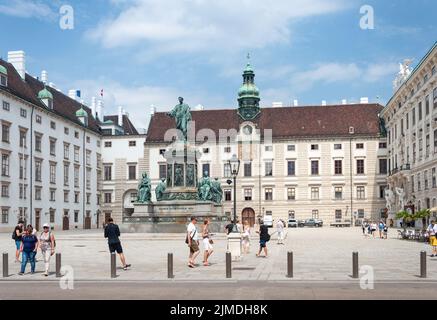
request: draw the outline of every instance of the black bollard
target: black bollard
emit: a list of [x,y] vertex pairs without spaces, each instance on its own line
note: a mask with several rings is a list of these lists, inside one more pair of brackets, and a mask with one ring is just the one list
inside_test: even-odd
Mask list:
[[173,269],[173,253],[168,253],[168,278],[170,279],[174,278]]
[[288,252],[287,255],[287,277],[289,278],[293,278],[293,252]]
[[359,269],[358,256],[358,252],[353,252],[353,275],[352,277],[356,279],[357,278],[359,278]]
[[420,277],[423,278],[427,278],[427,267],[426,265],[427,261],[426,257],[426,253],[425,251],[421,251],[420,256]]
[[57,278],[61,277],[61,253],[56,253],[56,259],[55,264],[56,272],[56,276]]
[[116,278],[116,256],[115,252],[113,253],[111,253],[110,266],[111,264],[111,278]]
[[226,254],[226,278],[232,278],[232,259],[231,254],[232,253],[228,252]]
[[8,260],[8,253],[3,253],[3,277],[5,278],[9,276],[9,272],[8,267],[9,267]]

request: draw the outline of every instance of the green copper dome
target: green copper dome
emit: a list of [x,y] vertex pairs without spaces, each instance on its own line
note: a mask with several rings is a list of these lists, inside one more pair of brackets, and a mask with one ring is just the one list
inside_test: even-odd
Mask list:
[[[255,74],[253,69],[249,61],[248,61],[243,73],[243,83],[238,92],[238,101],[239,105],[238,109],[238,113],[243,120],[253,120],[260,114],[261,110],[259,106],[260,98],[260,91],[255,84]],[[250,59],[250,55],[248,55],[248,59]]]
[[53,97],[52,93],[45,88],[39,92],[38,95],[38,99],[42,100],[45,99],[52,99],[53,101]]
[[238,96],[240,97],[244,97],[251,96],[259,97],[260,92],[256,85],[252,83],[244,83],[240,88],[238,92]]
[[4,66],[0,65],[0,73],[7,75],[7,70]]
[[88,115],[86,111],[81,107],[76,113],[76,117],[88,117]]

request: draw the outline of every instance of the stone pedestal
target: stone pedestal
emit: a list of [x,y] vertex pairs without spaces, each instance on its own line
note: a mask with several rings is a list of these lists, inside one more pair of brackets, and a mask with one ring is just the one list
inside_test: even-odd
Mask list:
[[236,233],[231,232],[228,236],[228,251],[231,252],[232,260],[235,261],[240,261],[242,257],[241,252],[241,236],[239,232],[234,232]]

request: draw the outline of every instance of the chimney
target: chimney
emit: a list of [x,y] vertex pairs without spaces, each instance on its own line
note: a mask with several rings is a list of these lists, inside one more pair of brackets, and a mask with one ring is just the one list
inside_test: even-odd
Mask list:
[[74,89],[72,89],[68,91],[68,96],[72,99],[76,100],[76,90]]
[[369,98],[367,97],[363,97],[360,99],[360,103],[363,104],[368,104],[369,102]]
[[96,118],[96,98],[94,97],[92,97],[91,105],[91,109],[93,118]]
[[97,116],[99,119],[99,120],[103,122],[104,120],[104,104],[102,100],[98,100],[97,111]]
[[196,111],[200,111],[204,110],[204,106],[200,104],[198,104],[195,108]]
[[123,108],[124,107],[120,106],[118,108],[118,126],[123,127]]
[[342,105],[346,105],[347,104],[347,100],[345,99],[342,100]]
[[298,105],[298,100],[295,99],[293,102],[294,107],[297,107]]
[[151,105],[151,110],[150,114],[153,115],[156,113],[156,107],[153,105]]
[[22,79],[25,80],[26,69],[25,62],[25,52],[23,51],[9,51],[8,54],[8,62],[11,63],[19,74]]
[[283,102],[273,102],[272,105],[273,108],[278,108],[283,107]]
[[45,84],[47,84],[48,80],[48,72],[44,70],[43,70],[41,74],[41,81]]
[[322,106],[326,106],[327,104],[326,100],[322,100]]

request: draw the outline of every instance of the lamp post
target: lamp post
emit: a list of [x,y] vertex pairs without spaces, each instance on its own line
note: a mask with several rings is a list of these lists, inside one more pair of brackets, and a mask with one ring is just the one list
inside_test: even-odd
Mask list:
[[233,217],[234,223],[232,232],[238,232],[236,222],[237,224],[237,219],[236,198],[236,180],[239,172],[240,166],[240,161],[235,154],[234,154],[231,159],[228,160],[228,165],[231,171],[231,175],[233,179],[234,189],[234,193],[233,200],[234,204],[233,209],[234,216]]

